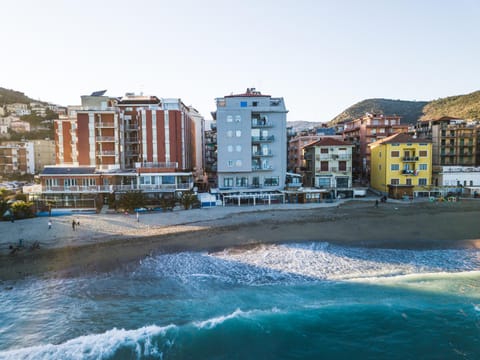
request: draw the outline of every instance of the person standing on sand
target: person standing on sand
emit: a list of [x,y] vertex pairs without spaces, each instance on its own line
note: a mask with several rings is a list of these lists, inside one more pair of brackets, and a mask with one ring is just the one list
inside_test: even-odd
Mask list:
[[72,221],[72,230],[75,231],[76,222],[74,218]]
[[136,219],[138,223],[139,221],[139,213],[137,210],[136,215]]
[[51,219],[49,219],[48,224],[48,230],[50,230],[52,226],[52,222]]

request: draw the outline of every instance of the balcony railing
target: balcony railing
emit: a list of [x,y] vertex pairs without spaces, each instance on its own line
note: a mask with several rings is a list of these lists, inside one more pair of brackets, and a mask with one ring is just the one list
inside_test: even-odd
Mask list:
[[271,165],[267,165],[269,166],[252,166],[252,171],[269,171],[273,170],[273,166]]
[[136,191],[140,190],[145,191],[165,191],[185,190],[193,188],[194,184],[193,182],[185,182],[187,183],[171,184],[140,185],[135,184],[125,185],[105,185],[83,186],[46,186],[41,189],[45,192],[61,192],[84,193],[90,193],[117,192]]
[[254,128],[268,128],[273,127],[273,123],[269,121],[265,120],[257,119],[252,119],[251,127]]
[[138,162],[135,164],[136,168],[172,168],[177,169],[178,167],[178,162]]
[[125,140],[126,143],[138,143],[139,141],[139,139],[135,137],[127,137]]
[[114,122],[98,122],[94,125],[98,128],[113,128],[114,126]]
[[96,139],[96,141],[101,142],[111,142],[115,141],[115,137],[113,136],[97,136]]
[[262,151],[252,152],[252,156],[257,157],[268,157],[273,156],[271,150],[267,150],[269,151]]
[[272,141],[274,140],[274,136],[272,135],[268,136],[252,136],[252,142],[267,142]]
[[403,157],[402,161],[403,160],[405,162],[411,162],[418,161],[419,159],[419,157],[417,156],[413,156],[415,157]]
[[407,169],[409,170],[402,170],[402,174],[405,175],[411,175],[415,176],[419,173],[415,170],[411,170]]
[[115,156],[115,151],[113,150],[104,150],[102,151],[97,151],[97,155],[102,156]]

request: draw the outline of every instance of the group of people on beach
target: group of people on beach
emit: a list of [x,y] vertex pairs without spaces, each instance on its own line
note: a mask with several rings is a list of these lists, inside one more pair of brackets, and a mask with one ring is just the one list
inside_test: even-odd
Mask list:
[[[77,217],[76,219],[72,219],[72,230],[75,231],[78,226],[79,228],[80,224],[80,222]],[[48,222],[48,229],[49,231],[52,227],[52,219],[49,219]]]

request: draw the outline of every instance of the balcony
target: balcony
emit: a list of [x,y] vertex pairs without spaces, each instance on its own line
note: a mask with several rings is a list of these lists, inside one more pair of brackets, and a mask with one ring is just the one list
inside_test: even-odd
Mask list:
[[164,191],[187,190],[193,188],[193,182],[185,182],[187,183],[171,184],[140,185],[135,184],[125,185],[104,185],[82,186],[47,186],[42,189],[43,192],[50,193],[83,193],[124,192],[137,190],[146,191]]
[[413,157],[403,157],[402,161],[405,162],[414,162],[419,160],[419,157],[417,156]]
[[97,136],[96,139],[97,142],[113,142],[115,141],[115,137],[113,136]]
[[270,142],[274,141],[274,136],[272,135],[268,136],[252,136],[252,141],[253,143],[260,142]]
[[259,119],[255,118],[252,119],[251,127],[254,128],[269,128],[273,127],[273,123],[270,122],[264,118]]
[[103,150],[101,151],[97,151],[97,155],[100,156],[115,156],[115,151],[113,150]]
[[269,157],[273,156],[271,150],[267,150],[269,151],[262,151],[252,152],[252,157]]
[[177,169],[178,167],[178,162],[146,162],[140,163],[142,162],[138,162],[134,164],[136,168],[151,169]]
[[127,137],[125,140],[126,143],[138,143],[139,141],[140,140],[136,137]]
[[405,175],[410,175],[417,176],[418,172],[419,171],[414,170],[406,169],[404,170],[402,170],[402,174]]
[[265,166],[252,166],[252,171],[271,171],[273,170],[273,166],[271,165],[267,165]]
[[115,127],[114,122],[98,122],[94,125],[98,128],[113,128]]

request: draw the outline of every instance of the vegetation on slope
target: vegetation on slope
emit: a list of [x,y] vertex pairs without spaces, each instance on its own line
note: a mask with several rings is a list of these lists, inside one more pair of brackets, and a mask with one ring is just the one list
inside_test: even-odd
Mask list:
[[414,124],[422,115],[422,110],[429,102],[421,101],[409,101],[385,99],[367,99],[352,105],[329,122],[330,125],[352,120],[363,116],[367,113],[374,113],[388,115],[398,115],[402,117],[402,124]]
[[469,94],[442,98],[432,101],[425,106],[423,110],[424,114],[421,118],[422,120],[437,119],[446,116],[470,120],[475,119],[480,119],[480,90]]
[[7,89],[0,87],[0,106],[7,105],[5,104],[20,103],[29,104],[32,102],[38,102],[43,103],[43,102],[36,100],[30,98],[23,93],[15,90]]

